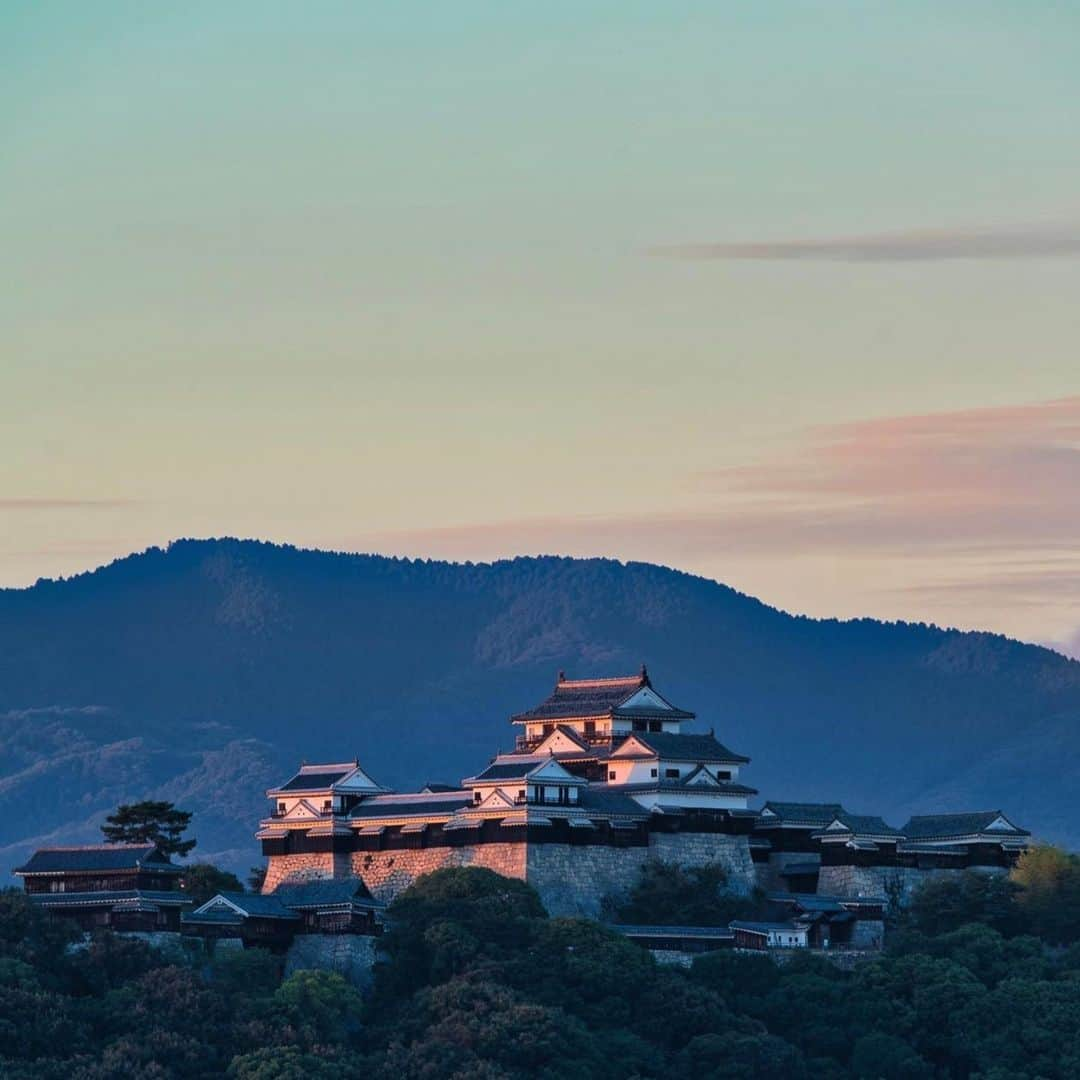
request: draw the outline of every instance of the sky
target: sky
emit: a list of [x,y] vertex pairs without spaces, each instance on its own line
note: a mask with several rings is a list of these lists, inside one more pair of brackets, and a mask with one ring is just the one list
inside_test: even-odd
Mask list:
[[540,552],[645,559],[707,575],[789,610],[819,616],[900,618],[987,629],[1080,652],[1080,71],[1080,5],[1043,2],[589,2],[419,4],[198,2],[175,5],[8,0],[0,9],[0,473],[0,586],[74,573],[178,536],[252,536],[307,546],[474,560]]

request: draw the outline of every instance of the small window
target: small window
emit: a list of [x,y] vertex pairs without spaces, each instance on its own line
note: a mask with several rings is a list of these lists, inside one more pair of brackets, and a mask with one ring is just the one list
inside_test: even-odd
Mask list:
[[478,790],[474,792],[474,803],[479,803],[482,798],[482,793]]
[[730,771],[717,771],[716,775],[719,780],[730,780],[732,775]]
[[608,778],[610,782],[616,780],[616,773],[613,769],[608,772]]
[[632,725],[634,731],[643,732],[646,730],[646,722],[643,720],[634,720]]
[[665,778],[671,778],[678,779],[680,775],[679,768],[665,768]]
[[324,800],[323,805],[323,812],[330,812],[332,809],[332,800]]
[[584,722],[584,733],[587,735],[595,735],[596,727],[595,721],[588,720]]
[[525,801],[526,797],[526,792],[524,789],[520,789],[517,794],[518,801]]
[[650,771],[651,778],[657,778],[658,774],[658,769],[653,767]]
[[658,720],[653,720],[649,722],[648,730],[651,732],[662,732],[662,722]]
[[286,802],[278,802],[278,813],[283,815],[286,811]]

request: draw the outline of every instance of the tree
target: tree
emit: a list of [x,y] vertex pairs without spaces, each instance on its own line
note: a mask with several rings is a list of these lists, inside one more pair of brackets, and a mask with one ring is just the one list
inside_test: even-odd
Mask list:
[[267,874],[267,866],[263,865],[250,868],[247,880],[249,891],[256,893],[261,893]]
[[862,1037],[856,1042],[852,1057],[852,1070],[857,1077],[867,1080],[927,1080],[934,1075],[933,1070],[907,1042],[884,1033],[878,1032]]
[[747,898],[729,891],[726,870],[718,864],[686,868],[657,860],[649,860],[643,867],[641,877],[623,903],[607,901],[606,906],[620,923],[641,925],[726,926],[733,919],[747,916],[755,905]]
[[1050,844],[1037,844],[1024,851],[1010,876],[1018,891],[1017,904],[1027,928],[1032,932],[1054,943],[1069,943],[1080,940],[1080,858]]
[[120,805],[101,828],[107,843],[155,843],[163,855],[185,857],[196,845],[196,838],[182,839],[192,817],[192,813],[176,809],[172,802],[145,800],[137,803]]
[[962,873],[928,879],[913,892],[907,912],[907,921],[914,928],[926,934],[934,935],[949,932],[969,923],[983,923],[1007,935],[1017,930],[1016,885],[1004,875],[971,870]]
[[219,892],[243,892],[243,885],[235,875],[206,862],[193,863],[185,869],[181,881],[181,887],[196,905],[203,904]]

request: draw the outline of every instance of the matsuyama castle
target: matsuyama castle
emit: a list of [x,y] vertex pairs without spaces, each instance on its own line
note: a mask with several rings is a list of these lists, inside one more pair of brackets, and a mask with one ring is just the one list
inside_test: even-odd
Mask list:
[[788,893],[879,897],[909,890],[926,874],[975,867],[1004,871],[1013,863],[1030,836],[999,811],[916,818],[896,829],[878,818],[849,813],[841,804],[766,803],[760,811],[747,806],[757,791],[743,782],[749,758],[728,748],[713,732],[693,732],[696,716],[658,691],[644,667],[635,676],[570,680],[561,673],[551,694],[534,707],[509,718],[518,731],[513,752],[500,754],[457,786],[432,784],[415,793],[396,793],[382,786],[356,761],[305,765],[268,794],[272,807],[257,833],[269,862],[264,893],[297,881],[359,879],[378,901],[389,901],[419,875],[447,865],[479,865],[532,882],[551,913],[596,914],[604,897],[631,889],[647,857],[687,865],[722,864],[731,888],[748,892],[756,886]]

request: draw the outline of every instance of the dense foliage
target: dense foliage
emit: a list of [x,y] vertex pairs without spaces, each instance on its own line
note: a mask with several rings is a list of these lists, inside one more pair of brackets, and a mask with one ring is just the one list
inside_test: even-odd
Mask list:
[[726,927],[733,919],[748,918],[756,914],[761,902],[760,897],[739,896],[728,889],[727,873],[722,865],[717,864],[694,867],[686,867],[657,860],[651,860],[645,864],[639,882],[625,899],[608,899],[605,903],[605,913],[612,921],[626,925],[644,925]]
[[513,739],[507,718],[545,696],[561,667],[571,676],[632,673],[646,660],[661,692],[699,715],[698,731],[715,724],[720,741],[754,758],[744,778],[768,798],[842,802],[854,813],[879,813],[899,827],[912,806],[938,806],[945,781],[956,809],[1002,806],[1021,826],[1080,848],[1073,781],[1080,744],[1080,665],[1046,650],[997,637],[913,625],[795,618],[721,585],[657,566],[597,559],[523,558],[484,566],[335,554],[247,541],[179,541],[71,579],[0,592],[0,752],[6,779],[0,791],[0,843],[10,868],[44,834],[90,842],[99,818],[135,790],[196,811],[200,853],[244,877],[253,824],[266,814],[265,790],[286,778],[300,759],[336,761],[358,752],[375,779],[404,792],[430,781],[458,782]]
[[197,845],[195,837],[188,838],[184,836],[190,824],[192,812],[177,809],[171,801],[145,800],[132,804],[121,804],[107,819],[101,830],[107,842],[116,844],[155,843],[162,854],[167,858],[174,856],[184,857]]
[[[974,874],[924,887],[884,953],[846,971],[807,953],[780,967],[768,956],[723,951],[700,956],[689,971],[657,965],[647,952],[595,922],[547,918],[532,888],[481,869],[451,869],[420,879],[395,902],[373,993],[366,1002],[335,973],[301,971],[282,981],[279,961],[259,950],[220,950],[210,961],[198,950],[155,951],[139,941],[104,936],[82,944],[72,926],[46,918],[14,890],[0,894],[0,1048],[0,1075],[18,1080],[162,1080],[227,1076],[241,1080],[351,1080],[556,1080],[571,1075],[586,1080],[752,1078],[849,1080],[1063,1080],[1080,1075],[1080,926],[1067,927],[1050,914],[1075,889],[1076,859],[1037,848],[1008,882]],[[689,877],[689,896],[671,896],[675,905],[700,902],[699,885]],[[1053,936],[1045,940],[1028,933],[1036,924]],[[656,892],[645,882],[635,903]]]

